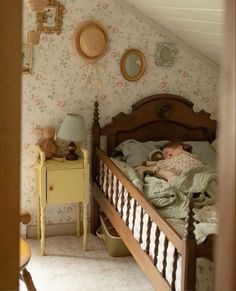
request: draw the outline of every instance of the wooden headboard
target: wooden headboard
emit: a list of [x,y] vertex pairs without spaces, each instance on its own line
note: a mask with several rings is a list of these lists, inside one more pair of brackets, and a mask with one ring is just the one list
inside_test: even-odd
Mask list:
[[95,102],[94,120],[93,127],[93,144],[100,145],[100,135],[107,135],[107,152],[110,153],[113,148],[126,139],[135,139],[139,141],[158,140],[183,141],[190,140],[201,141],[205,140],[211,142],[215,139],[216,131],[216,121],[210,119],[210,115],[203,111],[197,113],[193,111],[193,103],[182,97],[171,94],[159,94],[147,97],[135,103],[132,107],[132,112],[128,114],[120,113],[114,117],[111,122],[100,129],[99,122],[98,102]]

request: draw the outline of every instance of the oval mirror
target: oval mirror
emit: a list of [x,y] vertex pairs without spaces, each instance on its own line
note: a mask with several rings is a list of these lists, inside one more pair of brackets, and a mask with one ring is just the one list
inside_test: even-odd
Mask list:
[[122,57],[120,62],[120,66],[121,72],[124,78],[129,81],[135,81],[141,78],[144,73],[145,69],[145,58],[142,52],[136,49],[131,49],[127,51],[126,51]]

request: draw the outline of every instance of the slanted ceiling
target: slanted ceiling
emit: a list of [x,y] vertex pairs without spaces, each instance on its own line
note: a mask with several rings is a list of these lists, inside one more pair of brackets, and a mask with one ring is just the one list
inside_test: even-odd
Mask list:
[[180,38],[217,64],[220,64],[223,50],[223,28],[224,6],[224,0],[125,0],[128,2],[144,14]]

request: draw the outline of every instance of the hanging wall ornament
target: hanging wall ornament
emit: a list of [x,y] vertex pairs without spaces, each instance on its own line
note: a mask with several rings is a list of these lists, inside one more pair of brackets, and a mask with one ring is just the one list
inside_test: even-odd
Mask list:
[[32,30],[28,32],[27,39],[27,44],[33,45],[37,45],[39,44],[40,36],[40,32],[38,31],[34,31]]
[[108,33],[106,29],[99,21],[95,20],[87,20],[77,25],[74,31],[73,36],[73,45],[76,53],[80,58],[84,60],[87,65],[87,70],[85,79],[81,87],[85,87],[88,83],[95,82],[97,89],[102,89],[102,84],[100,72],[100,68],[104,69],[104,65],[96,63],[103,58],[106,53],[109,46],[109,40]]
[[162,43],[158,43],[157,45],[155,57],[155,64],[158,66],[164,66],[169,67],[173,65],[175,61],[175,58],[178,52],[178,51],[175,46],[175,43],[173,42],[166,42]]
[[106,29],[99,21],[93,20],[87,20],[77,25],[75,29],[73,36],[73,44],[76,52],[85,62],[90,63],[94,63],[101,59],[106,53],[109,45],[109,41],[108,34]]

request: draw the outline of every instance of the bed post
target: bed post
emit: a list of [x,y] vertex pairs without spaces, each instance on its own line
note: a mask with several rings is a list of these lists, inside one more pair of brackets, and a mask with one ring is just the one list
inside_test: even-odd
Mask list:
[[[98,167],[98,162],[96,154],[96,147],[100,147],[100,133],[99,116],[99,112],[98,107],[99,105],[97,101],[93,103],[95,104],[94,105],[93,123],[92,128],[92,183],[95,183],[96,176],[96,172]],[[99,217],[99,206],[92,194],[91,209],[91,232],[92,234],[96,234],[96,230],[98,229]]]
[[195,229],[194,222],[194,210],[193,212],[194,205],[193,200],[194,199],[190,198],[188,204],[188,211],[186,221],[186,227],[185,234],[183,242],[182,268],[181,289],[182,290],[195,290],[196,278],[196,269],[197,249],[197,245],[194,230]]

